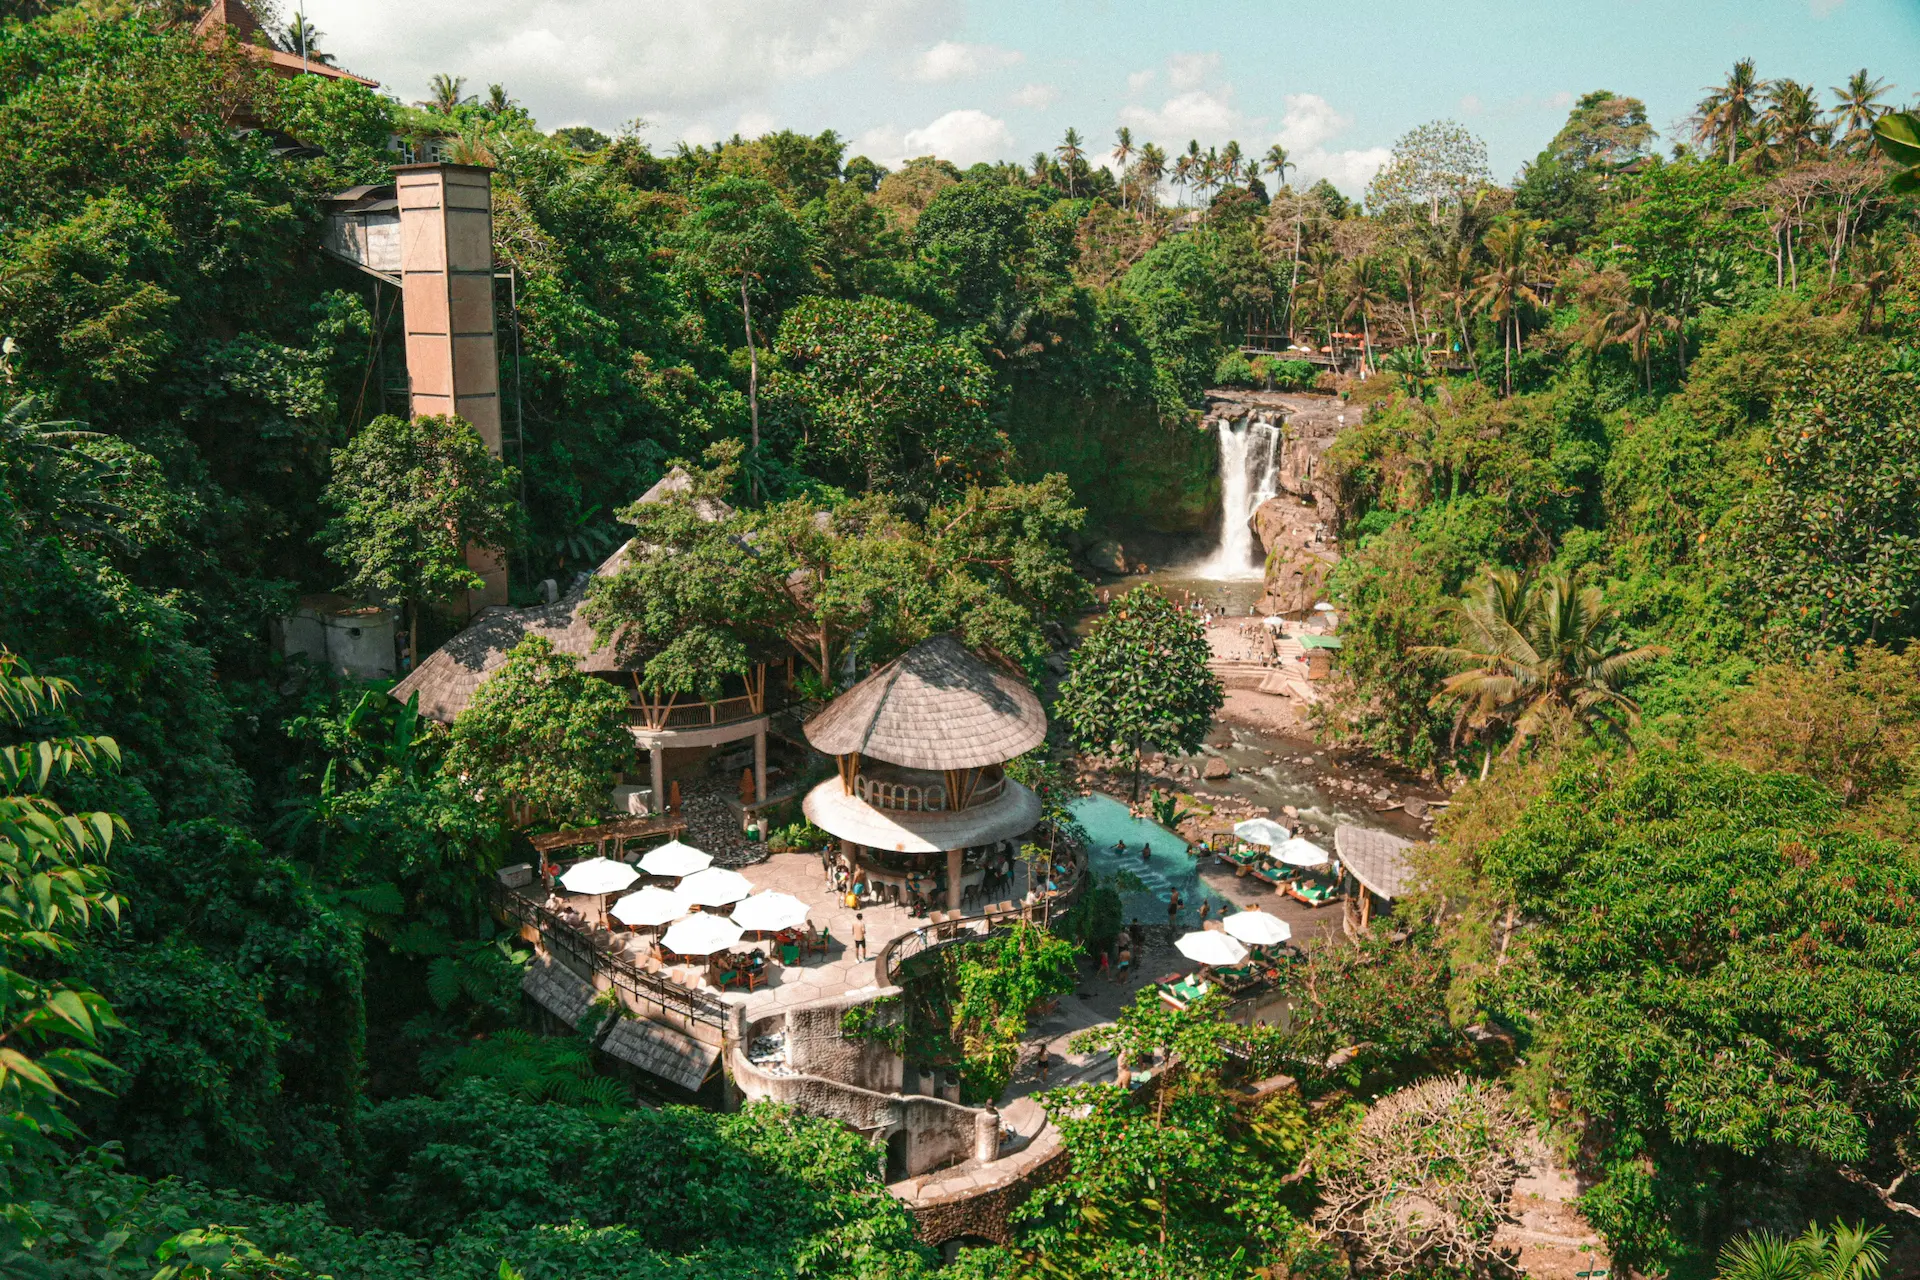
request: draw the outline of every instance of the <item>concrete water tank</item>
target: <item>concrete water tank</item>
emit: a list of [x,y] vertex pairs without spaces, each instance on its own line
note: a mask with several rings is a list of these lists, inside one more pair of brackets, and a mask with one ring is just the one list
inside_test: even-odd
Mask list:
[[342,677],[357,680],[392,679],[398,674],[395,654],[396,618],[393,612],[379,606],[357,604],[337,595],[302,596],[296,613],[280,622],[282,650],[289,655],[298,654]]

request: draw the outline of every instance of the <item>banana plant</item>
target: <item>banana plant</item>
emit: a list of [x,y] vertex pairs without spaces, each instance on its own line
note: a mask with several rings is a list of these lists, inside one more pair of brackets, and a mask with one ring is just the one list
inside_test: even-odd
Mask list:
[[1920,115],[1913,112],[1890,112],[1879,117],[1874,123],[1872,132],[1876,143],[1883,154],[1898,167],[1898,171],[1888,184],[1889,190],[1899,193],[1920,192]]

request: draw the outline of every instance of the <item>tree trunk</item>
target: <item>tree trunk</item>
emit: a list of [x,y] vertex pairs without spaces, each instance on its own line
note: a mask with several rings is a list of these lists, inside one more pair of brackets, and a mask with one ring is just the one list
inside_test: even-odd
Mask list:
[[409,600],[409,629],[408,650],[409,670],[417,668],[420,660],[418,643],[419,625],[419,601]]
[[1303,224],[1296,222],[1296,231],[1293,252],[1287,316],[1287,328],[1290,347],[1294,338],[1295,299],[1298,285],[1302,229]]
[[757,355],[752,333],[750,305],[745,275],[740,282],[743,313],[743,321],[750,366],[749,394],[751,437],[750,451],[756,465],[749,469],[749,496],[757,496],[759,484],[757,466],[759,461],[760,443],[757,403]]

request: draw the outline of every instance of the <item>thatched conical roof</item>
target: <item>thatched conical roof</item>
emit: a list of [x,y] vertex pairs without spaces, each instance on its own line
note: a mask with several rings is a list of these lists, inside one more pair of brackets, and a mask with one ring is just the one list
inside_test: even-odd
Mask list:
[[1012,759],[1044,742],[1047,721],[1039,700],[1023,678],[975,655],[949,635],[923,641],[840,696],[804,726],[812,746],[829,755],[858,754],[910,768],[936,770],[975,768]]

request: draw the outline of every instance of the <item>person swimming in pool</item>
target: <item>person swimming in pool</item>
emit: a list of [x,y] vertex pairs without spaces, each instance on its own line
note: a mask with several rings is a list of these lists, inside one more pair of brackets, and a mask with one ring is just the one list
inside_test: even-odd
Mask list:
[[1127,848],[1125,840],[1118,840],[1114,847],[1114,853],[1125,855]]
[[1142,857],[1143,865],[1150,864],[1151,850],[1150,842],[1143,842],[1142,853]]

